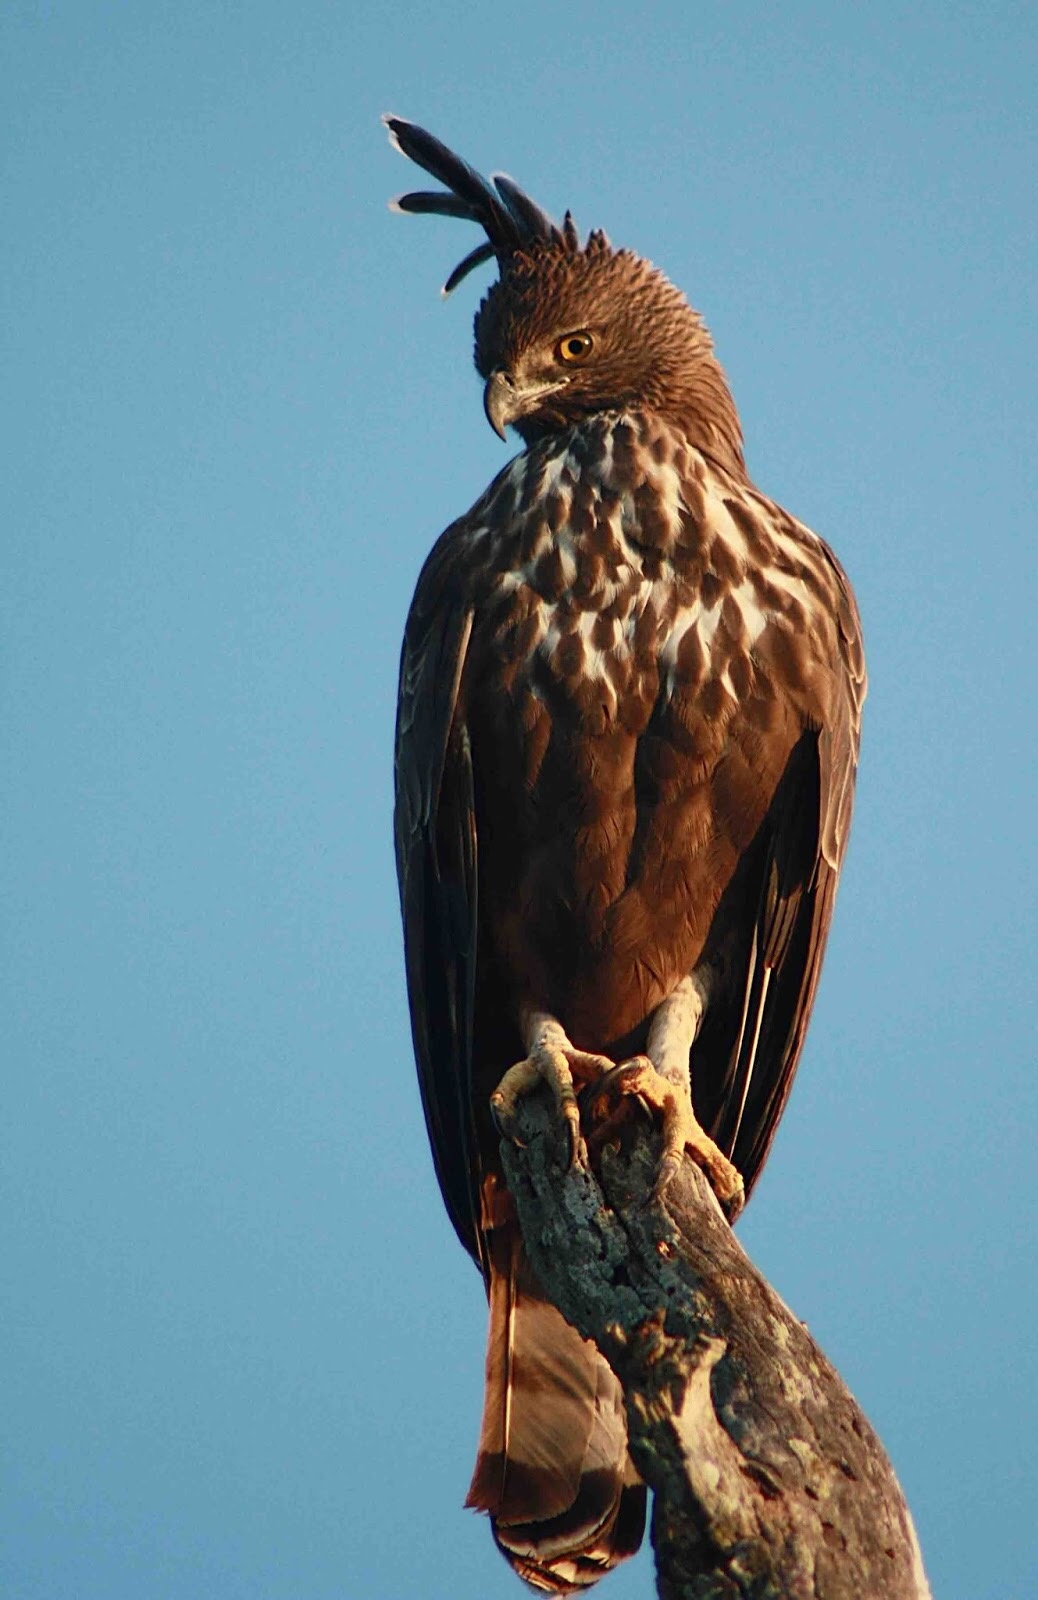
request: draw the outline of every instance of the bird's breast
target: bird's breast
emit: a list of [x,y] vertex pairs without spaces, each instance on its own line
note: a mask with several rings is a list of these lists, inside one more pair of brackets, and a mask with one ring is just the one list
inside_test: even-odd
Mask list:
[[566,974],[563,991],[620,1023],[647,1010],[693,962],[722,889],[762,818],[789,752],[807,721],[824,721],[829,682],[823,666],[836,650],[822,543],[744,484],[738,484],[654,418],[620,417],[572,431],[553,449],[533,448],[502,474],[470,522],[471,569],[478,574],[473,632],[463,697],[476,777],[481,870],[497,920],[493,938],[510,968],[533,963],[539,975],[529,983],[543,994],[551,972]]
[[479,685],[513,699],[528,693],[545,701],[557,716],[576,717],[593,736],[618,723],[634,735],[644,724],[660,697],[710,689],[712,715],[723,718],[726,706],[753,697],[756,659],[779,652],[791,688],[809,675],[812,657],[831,649],[832,639],[816,637],[830,627],[830,587],[820,541],[754,492],[735,484],[682,438],[652,417],[622,416],[572,430],[553,451],[543,447],[521,455],[498,481],[471,535],[482,588],[476,622]]

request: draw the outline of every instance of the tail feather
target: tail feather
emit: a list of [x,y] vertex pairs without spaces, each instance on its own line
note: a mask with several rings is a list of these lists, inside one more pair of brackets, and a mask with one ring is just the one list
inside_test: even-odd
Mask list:
[[596,1347],[581,1338],[543,1294],[524,1253],[518,1227],[511,1218],[493,1229],[488,1238],[490,1319],[483,1422],[476,1467],[466,1504],[490,1514],[496,1543],[521,1577],[543,1591],[565,1594],[587,1587],[639,1547],[645,1523],[645,1490],[629,1458],[622,1389]]

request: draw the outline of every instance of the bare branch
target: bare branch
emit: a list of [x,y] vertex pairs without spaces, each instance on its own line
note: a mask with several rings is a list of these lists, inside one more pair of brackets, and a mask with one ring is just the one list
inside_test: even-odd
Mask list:
[[645,1122],[634,1118],[621,1146],[605,1148],[594,1174],[581,1164],[567,1171],[563,1138],[544,1096],[526,1101],[519,1116],[525,1146],[502,1145],[507,1180],[517,1205],[527,1251],[545,1290],[571,1322],[604,1353],[624,1386],[632,1457],[654,1495],[652,1537],[657,1559],[658,1593],[667,1600],[930,1600],[912,1520],[889,1462],[870,1425],[823,1353],[747,1258],[699,1169],[687,1160],[661,1205],[648,1200],[658,1157],[655,1137]]

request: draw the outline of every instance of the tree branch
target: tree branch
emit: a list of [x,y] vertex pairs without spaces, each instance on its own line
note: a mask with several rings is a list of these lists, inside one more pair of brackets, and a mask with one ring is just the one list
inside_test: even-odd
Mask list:
[[819,1348],[749,1260],[731,1231],[702,1172],[688,1159],[660,1203],[649,1201],[659,1143],[645,1120],[633,1116],[620,1144],[603,1150],[593,1173],[581,1164],[567,1171],[565,1140],[545,1096],[525,1101],[517,1119],[524,1144],[501,1146],[507,1182],[515,1199],[527,1251],[547,1295],[608,1360],[625,1388],[631,1456],[653,1493],[652,1531],[659,1596],[672,1600],[930,1600],[910,1513],[882,1446],[859,1408]]

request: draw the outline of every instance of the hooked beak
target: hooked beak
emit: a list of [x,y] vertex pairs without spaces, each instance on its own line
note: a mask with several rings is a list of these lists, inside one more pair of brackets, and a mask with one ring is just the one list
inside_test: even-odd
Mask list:
[[534,410],[542,398],[563,388],[568,380],[520,386],[508,371],[499,368],[492,371],[484,387],[484,408],[487,419],[496,434],[504,441],[506,426]]

